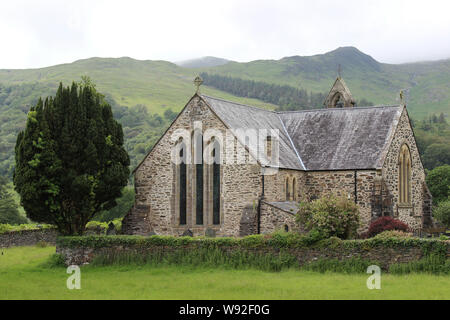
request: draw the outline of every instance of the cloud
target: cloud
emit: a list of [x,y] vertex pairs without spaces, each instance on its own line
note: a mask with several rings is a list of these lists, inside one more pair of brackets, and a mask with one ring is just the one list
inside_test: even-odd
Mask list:
[[187,1],[87,0],[73,1],[52,0],[34,1],[16,0],[1,2],[0,7],[0,38],[2,42],[0,53],[0,68],[19,68],[40,67],[73,61],[94,56],[111,57],[128,56],[139,59],[158,59],[175,61],[208,55],[217,56],[239,61],[248,61],[258,59],[277,59],[287,56],[323,53],[341,46],[353,45],[382,62],[394,63],[450,58],[450,21],[447,17],[450,7],[448,1],[429,0],[425,2],[421,1],[354,0],[338,1],[305,1],[229,0],[225,1],[199,0]]

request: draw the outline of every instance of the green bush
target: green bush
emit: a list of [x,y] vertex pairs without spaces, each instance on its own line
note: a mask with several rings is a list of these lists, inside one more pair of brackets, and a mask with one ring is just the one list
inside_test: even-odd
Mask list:
[[42,225],[36,224],[24,224],[18,225],[0,224],[0,234],[10,232],[14,232],[28,230],[52,229],[56,229],[56,227],[51,225],[45,224],[40,224]]
[[312,239],[328,238],[334,236],[343,239],[349,239],[354,238],[357,234],[357,230],[359,226],[359,208],[354,202],[344,197],[327,196],[308,203],[301,203],[299,212],[297,214],[297,222],[306,228],[305,229],[311,233]]
[[86,231],[88,232],[90,231],[95,233],[96,234],[106,234],[107,231],[110,223],[112,222],[113,223],[115,227],[116,233],[121,233],[122,219],[119,218],[112,221],[104,222],[94,221],[94,220],[87,223],[86,227]]
[[410,238],[412,237],[412,233],[409,233],[397,230],[387,230],[389,231],[385,231],[378,234],[373,238],[377,239],[381,239],[402,238]]
[[433,216],[440,222],[445,226],[450,229],[450,199],[447,200],[443,201],[439,203],[437,207],[433,209]]

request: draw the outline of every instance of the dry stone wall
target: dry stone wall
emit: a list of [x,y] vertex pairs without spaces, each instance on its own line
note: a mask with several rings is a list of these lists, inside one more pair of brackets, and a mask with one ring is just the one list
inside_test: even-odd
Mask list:
[[[360,246],[342,244],[330,247],[298,247],[284,248],[283,253],[295,256],[298,262],[299,266],[322,259],[337,259],[342,261],[354,258],[358,258],[375,262],[381,266],[386,271],[392,263],[406,263],[419,260],[424,257],[424,251],[420,244],[407,246],[402,245],[392,246],[381,245],[372,246],[358,245]],[[145,255],[145,254],[158,253],[168,254],[177,250],[194,250],[202,246],[201,241],[181,246],[154,245],[150,246],[114,245],[106,247],[87,247],[57,246],[57,253],[61,254],[64,260],[67,265],[78,265],[89,264],[94,260],[96,256],[104,254],[112,256],[116,256],[123,253]],[[253,253],[276,255],[280,254],[280,249],[272,246],[248,247],[243,247],[239,245],[223,245],[217,244],[217,248],[229,253],[235,251]],[[450,257],[450,246],[447,245],[446,257]]]
[[39,230],[26,230],[9,232],[0,234],[0,247],[4,248],[8,247],[21,246],[31,246],[35,245],[40,242],[45,242],[52,245],[55,245],[57,236],[58,236],[56,229],[41,229]]

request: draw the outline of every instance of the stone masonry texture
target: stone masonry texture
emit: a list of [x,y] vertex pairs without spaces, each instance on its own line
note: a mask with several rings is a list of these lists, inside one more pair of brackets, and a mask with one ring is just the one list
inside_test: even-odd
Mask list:
[[[168,130],[145,158],[135,172],[135,182],[136,196],[135,205],[123,220],[122,231],[126,234],[149,235],[169,235],[180,236],[187,233],[196,236],[214,235],[218,237],[231,236],[239,237],[257,233],[269,233],[279,229],[302,231],[295,223],[295,212],[286,212],[269,204],[270,202],[295,201],[309,201],[331,194],[345,197],[357,203],[360,208],[360,233],[365,232],[372,221],[383,215],[393,216],[407,223],[413,231],[419,230],[432,223],[431,216],[431,196],[425,183],[425,172],[422,165],[406,109],[403,109],[397,125],[389,137],[388,147],[378,168],[351,170],[316,171],[285,169],[281,168],[270,175],[263,176],[261,165],[253,159],[251,154],[244,150],[245,164],[229,163],[229,159],[237,159],[239,155],[234,145],[226,145],[223,156],[228,161],[220,168],[220,225],[213,224],[212,215],[212,196],[210,192],[212,181],[211,166],[204,165],[204,225],[196,225],[195,216],[195,165],[187,165],[187,225],[180,225],[179,216],[179,178],[177,166],[171,162],[171,153],[177,141],[171,138],[177,129],[185,129],[192,133],[196,123],[201,122],[203,132],[208,129],[218,130],[224,137],[227,127],[202,98],[196,95],[189,102]],[[411,206],[401,206],[398,202],[398,164],[399,150],[403,144],[407,144],[410,150],[412,162],[411,177]],[[290,199],[286,199],[286,178],[291,182],[295,179],[295,190],[290,190]]]

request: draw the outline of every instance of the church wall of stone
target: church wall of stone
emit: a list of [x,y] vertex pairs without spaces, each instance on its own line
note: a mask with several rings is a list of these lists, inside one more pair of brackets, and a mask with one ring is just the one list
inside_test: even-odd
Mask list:
[[296,197],[297,201],[302,201],[307,200],[307,193],[305,181],[306,174],[302,171],[285,169],[279,169],[277,173],[273,175],[266,175],[264,178],[264,196],[265,200],[269,202],[282,201],[286,201],[286,179],[289,179],[290,183],[292,183],[294,176],[296,180]]
[[[191,101],[135,172],[135,181],[136,195],[135,206],[124,219],[125,233],[137,234],[181,235],[189,229],[194,236],[205,235],[206,231],[211,232],[217,236],[236,236],[256,233],[256,210],[261,192],[261,170],[259,165],[254,161],[244,164],[225,164],[221,166],[221,224],[217,225],[212,225],[212,197],[204,197],[204,208],[205,212],[203,225],[195,225],[195,210],[191,209],[196,200],[194,181],[195,165],[187,165],[187,191],[187,225],[179,225],[178,196],[176,167],[171,160],[171,151],[175,143],[171,138],[172,134],[178,129],[194,130],[194,121],[201,121],[203,130],[211,128],[221,131],[225,138],[226,127],[200,98],[196,97]],[[209,170],[205,168],[204,181],[204,188],[208,188],[211,181]],[[236,157],[236,150],[227,145],[224,157]]]
[[[372,205],[374,196],[376,176],[380,174],[375,170],[360,170],[356,171],[356,181],[355,178],[355,171],[350,170],[346,171],[314,171],[306,173],[306,192],[309,201],[328,195],[334,195],[340,197],[345,197],[356,202],[360,208],[360,220],[361,226],[358,230],[360,233],[366,231],[371,221],[372,215]],[[356,196],[355,193],[355,182],[356,184]]]
[[287,231],[298,232],[303,232],[303,231],[296,222],[296,217],[294,212],[287,212],[275,207],[264,201],[262,201],[261,204],[260,229],[260,233],[265,234],[272,233],[276,231],[281,230],[285,231],[287,226]]
[[[389,195],[393,199],[391,215],[407,223],[413,230],[417,230],[423,226],[423,222],[431,219],[431,197],[425,182],[425,172],[420,157],[408,116],[405,108],[401,116],[394,136],[384,162],[382,170],[383,181],[387,187]],[[400,148],[405,143],[408,145],[411,157],[411,206],[403,206],[399,204],[399,160]]]

